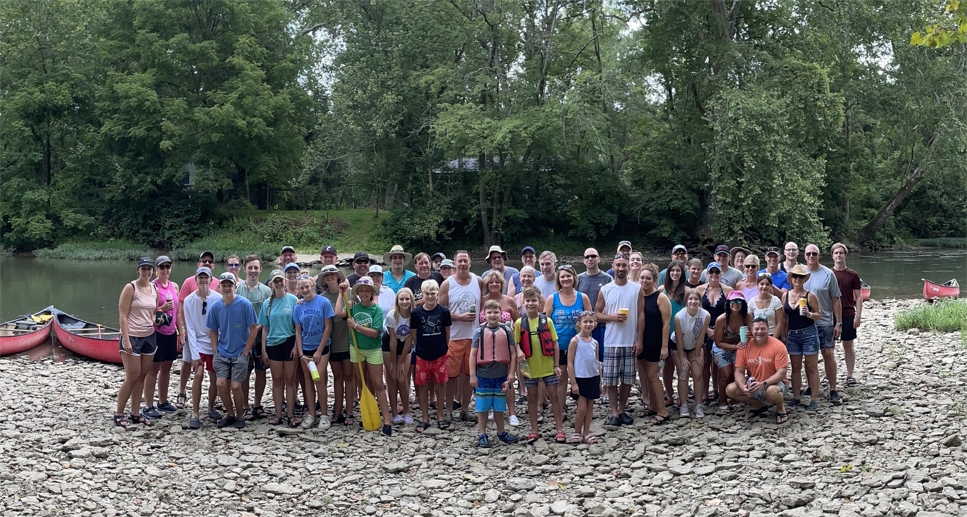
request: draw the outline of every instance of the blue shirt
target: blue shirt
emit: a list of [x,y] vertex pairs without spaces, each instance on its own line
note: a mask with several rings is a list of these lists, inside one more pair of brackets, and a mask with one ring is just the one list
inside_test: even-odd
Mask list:
[[392,270],[387,270],[384,272],[382,284],[392,289],[394,293],[398,293],[399,290],[404,287],[407,280],[415,276],[415,273],[404,269],[403,272],[403,277],[398,281],[393,275]]
[[[314,351],[319,348],[327,320],[333,319],[335,315],[333,308],[328,299],[317,295],[311,301],[303,300],[302,305],[297,305],[292,316],[294,323],[301,326],[302,346],[305,351]],[[326,347],[331,344],[331,338],[326,343]]]
[[257,319],[260,326],[269,328],[266,337],[266,347],[281,345],[296,334],[293,321],[293,313],[299,299],[294,295],[287,293],[281,298],[270,297],[263,303]]
[[253,304],[244,297],[236,296],[233,302],[229,305],[225,305],[220,297],[214,301],[209,308],[206,326],[211,330],[216,330],[218,335],[217,354],[227,358],[234,358],[240,355],[244,349],[250,333],[250,328],[257,323]]
[[[791,286],[788,282],[788,274],[780,269],[775,273],[770,273],[773,284],[777,289],[782,289],[791,290]],[[760,271],[759,270],[758,274],[768,273],[767,269],[764,269]]]

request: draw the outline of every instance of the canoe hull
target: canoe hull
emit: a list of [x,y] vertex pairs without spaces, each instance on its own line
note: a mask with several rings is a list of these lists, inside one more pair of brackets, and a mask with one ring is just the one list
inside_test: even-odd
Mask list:
[[[22,318],[4,323],[0,324],[0,356],[15,354],[27,351],[42,344],[50,339],[53,319],[51,316],[44,325],[38,325],[37,330],[30,332],[21,332],[10,330],[17,327],[17,323],[28,323],[27,318]],[[32,315],[34,316],[52,315],[53,307],[49,307]]]
[[923,294],[924,298],[929,301],[937,299],[955,299],[959,297],[960,293],[960,286],[947,286],[935,283],[928,280],[924,280]]
[[120,364],[122,360],[119,352],[120,332],[116,329],[97,325],[58,311],[56,315],[54,329],[57,340],[67,349],[82,356],[96,360]]

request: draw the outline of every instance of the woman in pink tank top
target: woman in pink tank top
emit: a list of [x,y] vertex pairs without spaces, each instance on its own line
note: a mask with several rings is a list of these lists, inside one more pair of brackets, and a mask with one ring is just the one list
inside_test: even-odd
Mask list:
[[[142,257],[138,264],[138,280],[127,283],[122,290],[119,301],[119,315],[121,334],[119,347],[126,378],[120,387],[114,421],[116,425],[126,427],[132,423],[142,423],[150,426],[150,421],[139,414],[145,375],[150,369],[156,349],[154,322],[154,315],[157,310],[168,308],[158,306],[158,296],[156,288],[151,281],[154,270],[154,261],[148,257]],[[129,400],[131,409],[130,418],[125,418],[124,409]]]

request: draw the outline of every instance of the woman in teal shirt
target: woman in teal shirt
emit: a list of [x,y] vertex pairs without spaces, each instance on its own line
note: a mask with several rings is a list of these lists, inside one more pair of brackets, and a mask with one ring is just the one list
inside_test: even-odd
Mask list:
[[289,427],[297,427],[301,423],[293,415],[296,399],[296,372],[301,351],[295,351],[295,325],[293,319],[293,312],[298,301],[297,297],[286,292],[286,279],[283,273],[276,271],[269,280],[273,296],[264,302],[257,321],[262,331],[262,357],[268,359],[272,380],[275,415],[269,424],[276,425],[283,423],[282,411],[283,395],[286,405],[287,420]]

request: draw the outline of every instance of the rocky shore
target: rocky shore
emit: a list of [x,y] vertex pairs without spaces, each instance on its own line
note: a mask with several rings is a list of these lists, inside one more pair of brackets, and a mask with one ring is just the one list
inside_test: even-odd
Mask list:
[[846,403],[836,408],[824,400],[817,414],[793,409],[788,424],[777,426],[771,413],[750,423],[735,415],[673,420],[668,426],[652,427],[638,417],[633,427],[602,429],[603,405],[598,404],[594,426],[599,443],[578,446],[553,444],[550,417],[543,425],[545,439],[533,445],[498,445],[484,452],[475,448],[475,425],[463,423],[418,435],[412,426],[396,428],[392,438],[335,425],[331,430],[280,434],[263,420],[242,430],[218,429],[208,420],[200,431],[187,430],[187,409],[166,417],[150,427],[117,428],[111,422],[116,393],[123,374],[118,366],[79,360],[34,362],[19,356],[0,360],[0,515],[165,516],[211,515],[244,516],[321,515],[440,516],[604,516],[649,515],[688,516],[811,515],[929,517],[967,514],[967,469],[962,442],[967,366],[959,336],[894,331],[892,315],[917,302],[888,300],[869,302],[858,342],[857,387],[840,389]]

